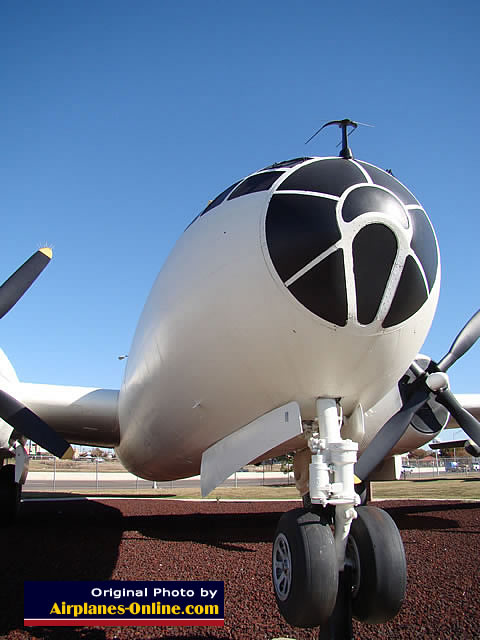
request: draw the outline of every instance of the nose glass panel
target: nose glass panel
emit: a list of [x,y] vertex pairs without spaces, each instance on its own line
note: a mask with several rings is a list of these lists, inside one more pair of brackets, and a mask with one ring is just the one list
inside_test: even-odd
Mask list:
[[[279,276],[292,295],[307,309],[328,322],[341,326],[351,323],[375,328],[396,326],[414,315],[425,303],[437,277],[439,266],[438,250],[433,229],[426,215],[412,194],[390,174],[366,163],[338,158],[325,158],[299,166],[278,185],[273,194],[266,214],[265,227],[266,241],[271,260]],[[392,300],[390,307],[382,301]]]

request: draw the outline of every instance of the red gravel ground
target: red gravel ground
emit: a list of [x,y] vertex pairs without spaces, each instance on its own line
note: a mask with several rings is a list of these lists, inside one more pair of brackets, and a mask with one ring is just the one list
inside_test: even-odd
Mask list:
[[[0,529],[3,581],[0,602],[0,635],[11,640],[30,638],[69,639],[185,638],[256,639],[288,638],[311,639],[318,637],[318,630],[303,630],[288,626],[277,611],[270,580],[271,542],[279,515],[299,503],[208,503],[137,499],[131,500],[104,500],[24,503],[17,523]],[[480,638],[480,571],[478,559],[480,548],[480,503],[395,501],[375,504],[389,511],[399,527],[405,546],[409,573],[407,597],[401,613],[390,623],[377,626],[354,624],[355,638],[363,640],[377,638],[388,639],[459,640]],[[213,627],[23,628],[23,580],[88,580],[221,580],[225,582],[225,627]]]

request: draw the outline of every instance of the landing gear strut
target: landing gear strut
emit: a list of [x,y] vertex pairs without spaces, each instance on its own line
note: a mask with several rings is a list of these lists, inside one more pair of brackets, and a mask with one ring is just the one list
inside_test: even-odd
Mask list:
[[272,575],[275,595],[280,612],[290,624],[301,627],[321,626],[319,640],[352,640],[352,616],[365,623],[383,623],[394,617],[403,603],[406,587],[406,565],[404,549],[398,529],[388,513],[374,507],[358,506],[360,499],[355,492],[353,470],[356,459],[356,443],[340,438],[340,420],[335,400],[319,399],[317,403],[317,423],[308,435],[312,459],[309,469],[309,494],[304,494],[304,508],[285,513],[278,523],[273,546]]

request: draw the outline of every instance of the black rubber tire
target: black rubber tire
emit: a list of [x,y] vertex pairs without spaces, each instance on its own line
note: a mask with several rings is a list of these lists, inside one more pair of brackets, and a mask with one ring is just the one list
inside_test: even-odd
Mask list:
[[[281,515],[275,534],[272,557],[272,577],[275,595],[280,612],[288,623],[298,627],[307,628],[321,625],[329,618],[334,608],[338,589],[338,568],[333,535],[329,525],[323,523],[320,515],[301,509],[295,509]],[[290,578],[285,578],[279,565],[285,555],[286,543],[290,560]]]
[[384,511],[378,508],[369,506],[361,506],[356,509],[358,516],[352,523],[347,546],[347,557],[353,564],[352,612],[354,617],[360,621],[371,624],[383,623],[393,618],[401,608],[405,597],[407,578],[407,572],[404,548],[398,529],[392,518]]
[[15,465],[5,465],[0,468],[0,516],[3,524],[8,524],[14,521],[18,513],[21,495],[21,485],[15,482]]

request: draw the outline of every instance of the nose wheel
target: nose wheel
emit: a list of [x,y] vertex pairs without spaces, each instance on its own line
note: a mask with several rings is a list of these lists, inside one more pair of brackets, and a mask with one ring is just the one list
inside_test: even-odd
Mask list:
[[361,622],[372,624],[384,623],[393,618],[399,611],[405,598],[407,575],[405,552],[399,531],[392,518],[383,510],[370,506],[357,507],[357,518],[352,523],[346,551],[346,560],[351,568],[352,576],[352,612],[354,617]]
[[386,622],[397,614],[404,600],[406,587],[406,564],[403,544],[398,530],[392,518],[383,510],[369,506],[357,507],[357,517],[352,523],[347,543],[345,569],[339,574],[333,533],[327,519],[317,512],[298,509],[284,513],[278,523],[273,545],[272,568],[273,587],[279,610],[288,623],[299,627],[321,627],[320,640],[352,640],[352,616],[363,623],[376,624]]
[[283,514],[279,521],[274,539],[272,559],[272,576],[275,595],[279,609],[284,618],[292,625],[305,628],[318,626],[326,622],[333,611],[338,589],[338,573],[334,538],[329,525],[323,522],[319,515],[302,509],[296,509]]

